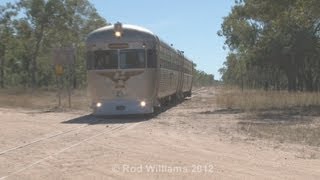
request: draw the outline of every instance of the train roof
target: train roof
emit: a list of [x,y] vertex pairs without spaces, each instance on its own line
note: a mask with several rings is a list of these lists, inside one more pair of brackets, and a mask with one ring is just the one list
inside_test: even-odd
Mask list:
[[[127,24],[122,24],[122,28],[125,30],[132,30],[148,34],[155,36],[155,34],[149,30],[143,27],[135,25]],[[108,25],[103,27],[102,27],[90,33],[90,34],[97,33],[105,31],[113,31],[114,29],[114,25]]]

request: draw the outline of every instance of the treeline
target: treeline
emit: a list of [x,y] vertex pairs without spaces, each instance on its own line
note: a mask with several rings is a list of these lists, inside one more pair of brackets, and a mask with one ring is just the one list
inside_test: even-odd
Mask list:
[[276,90],[287,89],[290,91],[320,91],[320,0],[240,0],[235,2],[231,12],[224,20],[221,31],[217,33],[226,38],[225,44],[229,47],[230,52],[224,64],[224,67],[219,70],[222,75],[223,83],[236,85],[251,88],[278,89]]
[[34,87],[53,86],[56,82],[56,76],[54,75],[52,59],[52,50],[55,48],[73,46],[76,50],[76,55],[75,68],[72,70],[74,75],[72,81],[73,87],[79,87],[84,85],[85,81],[85,46],[84,41],[88,33],[97,28],[107,24],[106,20],[99,15],[93,5],[87,0],[21,0],[16,3],[8,3],[5,5],[0,5],[0,88],[8,86]]
[[[195,70],[193,74],[193,85],[196,86],[210,86],[215,85],[219,82],[214,79],[214,75],[213,74],[209,74],[203,71],[196,69]],[[196,64],[194,64],[195,69],[196,68]]]

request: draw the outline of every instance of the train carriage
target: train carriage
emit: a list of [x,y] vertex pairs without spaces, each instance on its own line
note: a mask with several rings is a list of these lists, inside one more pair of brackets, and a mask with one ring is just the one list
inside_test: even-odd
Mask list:
[[173,99],[182,99],[186,96],[191,96],[192,84],[193,63],[182,55],[183,53],[174,49],[162,41],[154,34],[150,31],[144,28],[138,26],[116,23],[116,24],[104,27],[96,30],[89,34],[86,42],[87,52],[87,70],[88,90],[92,100],[92,106],[96,115],[112,115],[135,114],[146,114],[155,112],[153,108]]

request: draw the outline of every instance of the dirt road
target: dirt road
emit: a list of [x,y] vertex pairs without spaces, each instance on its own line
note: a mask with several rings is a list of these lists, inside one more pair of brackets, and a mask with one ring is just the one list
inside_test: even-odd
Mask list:
[[152,118],[142,117],[104,118],[90,116],[88,112],[77,111],[65,112],[42,112],[34,110],[0,108],[0,179],[120,179],[320,179],[320,158],[300,158],[306,153],[308,148],[297,145],[276,143],[257,139],[253,140],[247,137],[240,136],[236,129],[238,114],[216,113],[208,113],[217,110],[214,104],[206,102],[206,97],[215,96],[214,89],[202,88],[196,92],[192,98]]

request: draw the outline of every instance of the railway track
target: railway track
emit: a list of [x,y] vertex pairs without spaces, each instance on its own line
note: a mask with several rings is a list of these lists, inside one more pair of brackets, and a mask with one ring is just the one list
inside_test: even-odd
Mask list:
[[[99,136],[106,135],[113,135],[121,132],[127,129],[127,128],[131,128],[139,124],[139,122],[135,123],[125,124],[116,124],[108,125],[108,128],[104,125],[100,125],[96,126],[92,125],[85,125],[75,128],[70,129],[66,131],[59,133],[53,135],[45,138],[41,138],[26,144],[20,145],[1,152],[0,157],[1,162],[1,158],[8,159],[17,159],[21,158],[24,160],[22,162],[15,160],[12,161],[16,163],[3,164],[3,166],[12,167],[10,171],[4,172],[0,172],[0,180],[6,179],[36,165],[60,154],[79,145],[89,141]],[[94,118],[92,123],[102,123],[106,119],[98,118]],[[50,147],[50,145],[57,148],[46,149],[45,152],[42,151],[43,147]],[[33,156],[42,156],[39,158],[33,158]]]
[[[52,138],[54,138],[62,135],[67,134],[72,132],[81,130],[83,128],[90,126],[89,123],[88,125],[84,125],[76,128],[71,128],[65,131],[59,133],[55,133],[52,135],[46,136],[39,139],[37,139],[28,143],[27,143],[13,147],[11,148],[0,152],[0,156],[13,151],[29,146],[43,141],[48,140]],[[50,134],[52,133],[47,133]]]
[[206,88],[205,87],[201,87],[201,88],[196,89],[192,91],[192,97],[195,97],[202,93],[202,92],[206,90]]

